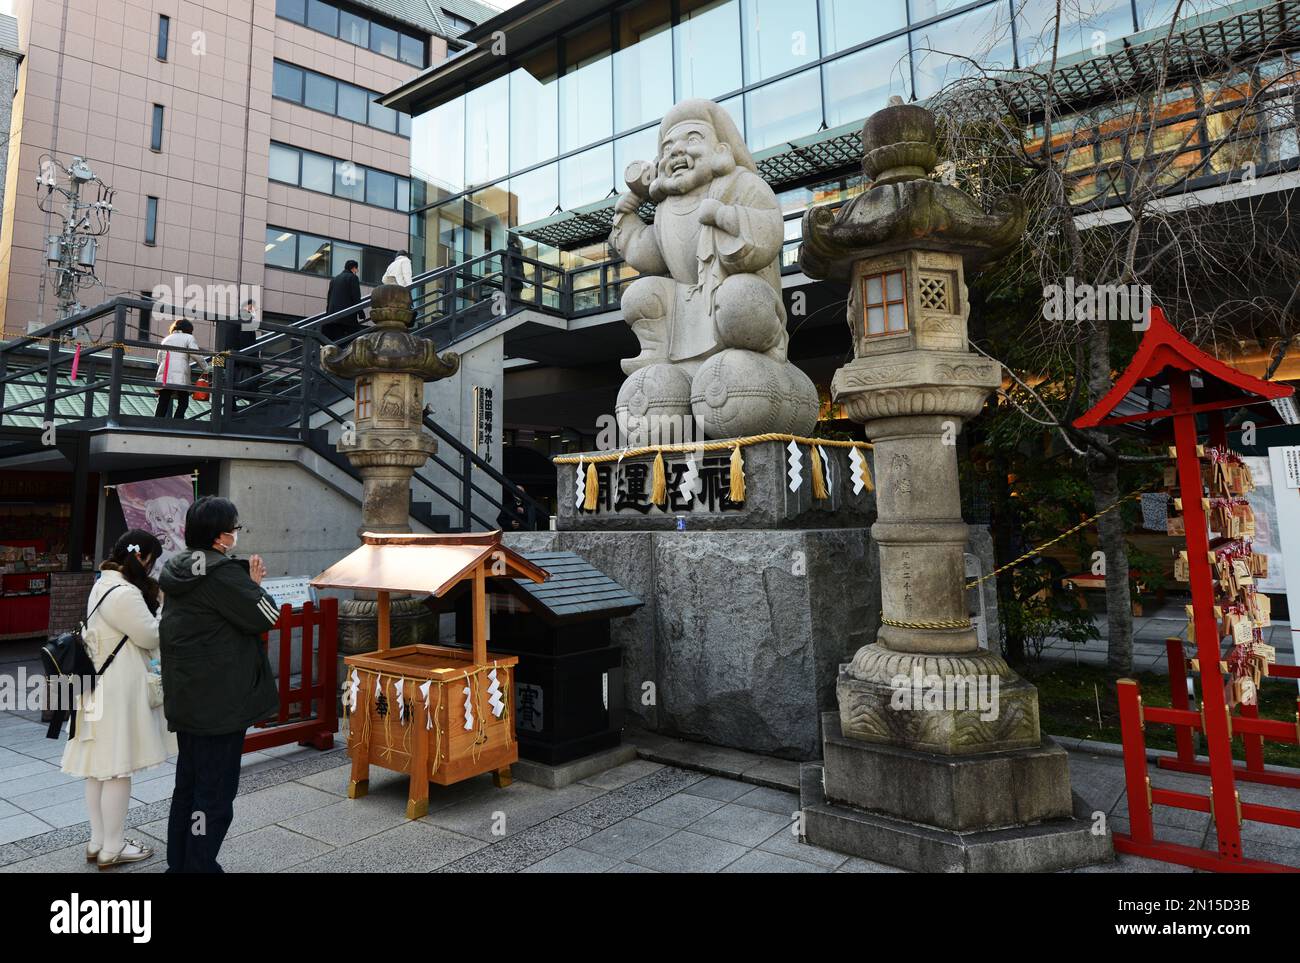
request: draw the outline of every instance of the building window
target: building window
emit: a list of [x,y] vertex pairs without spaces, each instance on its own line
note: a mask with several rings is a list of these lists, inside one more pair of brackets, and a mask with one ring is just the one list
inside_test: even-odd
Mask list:
[[864,334],[869,337],[900,333],[908,330],[908,324],[905,297],[905,272],[900,270],[864,277],[862,281],[864,312]]
[[347,260],[356,260],[359,264],[359,277],[362,283],[371,286],[381,283],[383,271],[396,255],[392,250],[349,243],[274,227],[267,227],[264,261],[266,266],[309,274],[324,278],[341,272]]
[[144,244],[152,246],[156,244],[158,211],[159,198],[148,195],[146,204]]
[[161,151],[162,147],[164,116],[164,106],[159,104],[154,104],[152,111],[151,139],[150,146],[152,151]]
[[271,142],[269,158],[269,179],[282,183],[404,213],[409,211],[410,179],[386,172],[277,143]]
[[276,60],[273,65],[273,96],[335,116],[408,138],[411,134],[410,116],[379,104],[375,100],[382,95],[329,77]]
[[[362,11],[341,6],[327,0],[276,0],[276,15],[361,48],[369,49],[381,55],[421,68],[428,65],[425,33],[381,22]],[[463,32],[473,26],[468,21],[456,20],[461,25],[456,32]]]
[[159,24],[156,56],[159,61],[166,61],[168,58],[170,18],[165,15],[159,15]]

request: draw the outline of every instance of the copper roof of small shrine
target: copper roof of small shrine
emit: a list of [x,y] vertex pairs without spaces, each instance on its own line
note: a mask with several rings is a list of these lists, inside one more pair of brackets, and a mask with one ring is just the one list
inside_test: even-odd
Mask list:
[[487,574],[543,583],[549,574],[523,556],[502,544],[499,531],[479,534],[363,534],[361,546],[310,581],[313,586],[422,594],[442,595],[474,572],[481,565],[488,565]]

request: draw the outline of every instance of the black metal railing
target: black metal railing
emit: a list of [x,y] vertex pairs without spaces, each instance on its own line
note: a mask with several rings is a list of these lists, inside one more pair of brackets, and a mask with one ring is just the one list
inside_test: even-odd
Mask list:
[[[0,424],[26,423],[55,428],[135,428],[260,438],[293,439],[307,445],[357,479],[361,476],[328,440],[328,426],[348,427],[354,385],[320,368],[320,347],[326,343],[346,344],[363,331],[332,343],[319,332],[320,325],[346,313],[320,315],[294,324],[261,321],[254,345],[213,355],[206,401],[193,400],[183,418],[159,419],[149,411],[158,386],[155,362],[131,353],[158,351],[158,342],[128,336],[132,314],[157,311],[184,313],[146,298],[120,297],[0,345]],[[514,265],[512,252],[494,252],[476,259],[471,283],[481,288],[472,292],[448,283],[465,265],[426,272],[411,287],[420,287],[415,330],[433,337],[441,349],[527,308],[547,310],[546,299],[565,287],[553,284],[540,262]],[[457,531],[496,528],[496,519],[483,517],[503,510],[515,498],[524,506],[528,528],[546,528],[550,516],[544,508],[427,414],[422,423],[439,441],[439,452],[429,460],[445,474],[441,479],[416,471],[413,515],[431,527]],[[166,350],[203,357],[210,353],[169,346]],[[489,313],[476,313],[472,307],[490,299]],[[99,336],[76,338],[77,333],[97,328]],[[215,318],[217,324],[238,324],[239,318]],[[426,286],[443,281],[445,290],[430,292]]]

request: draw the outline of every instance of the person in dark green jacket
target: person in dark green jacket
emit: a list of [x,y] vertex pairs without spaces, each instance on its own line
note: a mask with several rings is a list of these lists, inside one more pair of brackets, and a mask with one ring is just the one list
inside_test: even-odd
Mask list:
[[269,660],[260,638],[278,620],[278,605],[260,586],[266,567],[257,554],[245,561],[232,558],[240,528],[236,506],[227,499],[210,496],[199,499],[188,510],[185,522],[186,551],[177,553],[166,562],[158,582],[165,596],[159,628],[165,713],[169,729],[176,732],[179,752],[168,826],[168,872],[222,872],[216,857],[233,818],[233,802],[238,786],[243,743],[247,727],[272,715],[278,707],[278,695]]

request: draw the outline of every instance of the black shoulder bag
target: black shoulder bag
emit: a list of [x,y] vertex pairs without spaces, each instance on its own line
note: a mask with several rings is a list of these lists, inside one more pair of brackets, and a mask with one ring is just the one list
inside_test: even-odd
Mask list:
[[79,685],[94,691],[99,677],[113,661],[129,637],[124,635],[103,665],[97,669],[85,643],[83,634],[91,618],[106,598],[120,586],[115,586],[107,590],[79,627],[49,640],[40,650],[40,657],[47,679],[47,693],[51,720],[45,737],[57,740],[62,724],[70,719],[69,738],[75,737],[76,720],[72,701]]

